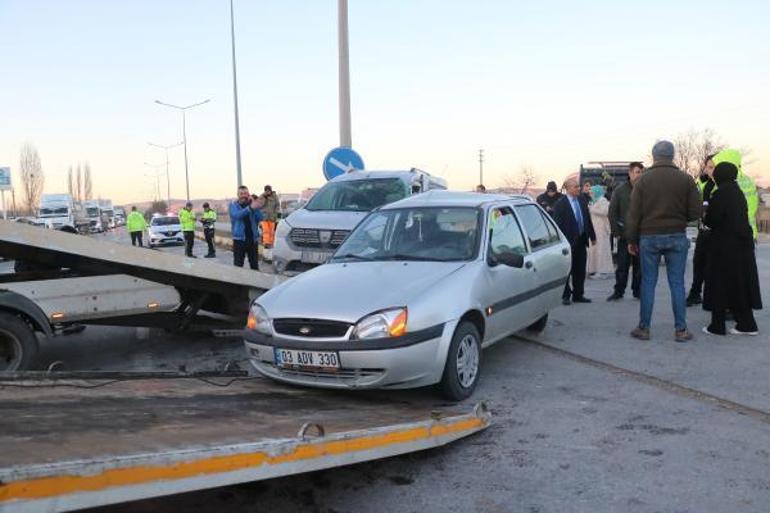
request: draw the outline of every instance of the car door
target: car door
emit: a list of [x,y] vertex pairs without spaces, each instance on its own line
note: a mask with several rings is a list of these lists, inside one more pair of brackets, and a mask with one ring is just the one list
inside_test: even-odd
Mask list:
[[531,254],[531,259],[537,282],[538,318],[560,303],[566,278],[570,269],[571,256],[568,244],[564,241],[555,225],[548,215],[538,206],[534,204],[524,204],[515,206],[516,213],[524,229]]
[[[483,286],[483,297],[487,320],[486,325],[485,344],[489,344],[526,326],[540,309],[532,293],[537,286],[536,277],[523,233],[510,204],[492,206],[487,212],[487,230],[488,236],[485,252],[485,262]],[[525,262],[523,268],[515,268],[496,262],[495,256],[508,249],[523,255]]]

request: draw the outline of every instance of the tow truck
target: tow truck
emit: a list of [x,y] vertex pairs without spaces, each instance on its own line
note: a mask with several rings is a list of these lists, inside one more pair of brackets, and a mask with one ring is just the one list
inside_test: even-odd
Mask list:
[[[349,392],[295,388],[227,369],[209,374],[177,372],[112,372],[2,371],[0,377],[0,513],[55,513],[285,476],[389,457],[441,446],[485,429],[492,417],[485,403],[437,403],[434,395],[411,392],[396,396],[393,391]],[[136,325],[194,323],[200,310],[243,319],[251,298],[259,295],[284,278],[23,225],[0,221],[0,255],[52,268],[15,280],[3,276],[0,333],[8,337],[9,317],[29,328],[49,335],[58,323],[77,322]],[[98,281],[101,288],[90,300],[83,292]],[[148,300],[152,294],[165,294],[156,310]],[[175,302],[177,293],[181,304],[170,312],[159,306]],[[104,285],[113,282],[124,291],[114,294]],[[8,289],[15,284],[28,286],[27,293]],[[40,301],[44,290],[52,296]]]

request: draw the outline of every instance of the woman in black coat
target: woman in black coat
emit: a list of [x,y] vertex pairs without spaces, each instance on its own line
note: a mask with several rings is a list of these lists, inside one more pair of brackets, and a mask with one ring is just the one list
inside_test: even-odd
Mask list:
[[706,334],[725,335],[725,311],[730,309],[737,325],[729,330],[731,334],[742,335],[758,335],[758,330],[752,310],[762,308],[758,275],[754,251],[754,242],[752,229],[748,221],[746,199],[736,180],[739,171],[734,165],[728,162],[723,162],[716,167],[713,174],[717,187],[710,199],[704,222],[711,231],[711,243],[707,263],[704,296],[704,309],[712,311],[711,324],[703,329]]

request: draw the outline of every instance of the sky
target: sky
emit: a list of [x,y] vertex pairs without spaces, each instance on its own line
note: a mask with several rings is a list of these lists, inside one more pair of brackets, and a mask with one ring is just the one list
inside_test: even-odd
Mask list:
[[[540,184],[565,177],[587,161],[645,159],[654,141],[692,130],[713,129],[728,145],[751,149],[750,174],[770,180],[770,1],[565,1],[515,2],[508,0],[349,0],[352,138],[368,169],[421,169],[446,178],[453,189],[469,189],[479,181],[478,149],[484,148],[484,184],[498,187],[526,166],[533,168]],[[187,112],[187,132],[191,197],[226,197],[235,195],[236,178],[229,14],[228,0],[0,0],[0,164],[18,172],[19,150],[25,141],[37,146],[46,176],[45,193],[65,192],[68,166],[90,162],[96,195],[122,204],[152,199],[156,186],[155,168],[144,164],[164,164],[165,154],[146,143],[173,144],[182,140],[181,113],[154,103],[156,99],[184,106],[210,98],[210,102]],[[339,143],[337,87],[337,3],[333,0],[234,0],[244,183],[256,190],[269,183],[284,193],[324,184],[321,166],[325,154]],[[184,154],[181,147],[169,150],[172,197],[184,198]]]

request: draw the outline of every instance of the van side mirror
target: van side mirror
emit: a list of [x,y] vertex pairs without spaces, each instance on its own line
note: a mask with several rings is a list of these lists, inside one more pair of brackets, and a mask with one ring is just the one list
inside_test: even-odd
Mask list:
[[524,256],[519,253],[508,250],[510,251],[505,251],[499,254],[495,255],[495,260],[500,263],[507,266],[515,268],[522,268],[524,265]]

